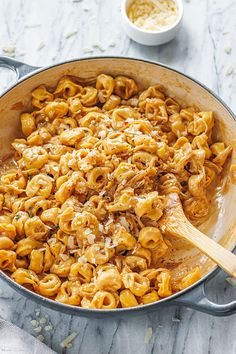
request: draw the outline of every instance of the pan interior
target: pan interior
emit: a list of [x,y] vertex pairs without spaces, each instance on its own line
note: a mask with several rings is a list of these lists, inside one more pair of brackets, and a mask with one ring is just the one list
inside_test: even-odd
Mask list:
[[[173,97],[184,107],[193,105],[197,106],[202,110],[210,110],[214,112],[216,123],[215,133],[216,138],[229,144],[234,148],[232,159],[225,170],[220,184],[212,195],[211,200],[212,205],[210,218],[199,229],[231,251],[235,244],[236,233],[235,218],[236,187],[229,182],[229,167],[230,163],[236,163],[236,123],[232,115],[225,105],[206,89],[191,79],[175,71],[157,64],[132,59],[116,58],[95,58],[65,63],[44,70],[22,81],[2,96],[0,107],[0,157],[3,162],[11,155],[11,143],[15,137],[19,137],[20,127],[19,114],[30,109],[31,91],[42,83],[50,87],[54,87],[59,79],[64,75],[73,75],[79,77],[82,84],[93,84],[100,73],[105,73],[114,76],[125,75],[135,79],[141,90],[151,85],[159,83],[165,86],[168,96]],[[176,272],[180,272],[184,269],[199,265],[204,276],[214,268],[215,264],[184,240],[171,238],[174,250],[165,261],[168,264],[172,263]]]

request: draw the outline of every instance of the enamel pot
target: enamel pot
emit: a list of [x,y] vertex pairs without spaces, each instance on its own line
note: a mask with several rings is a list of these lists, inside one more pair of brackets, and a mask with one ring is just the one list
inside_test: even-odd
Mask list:
[[[36,68],[7,57],[0,57],[0,67],[6,67],[14,71],[17,76],[17,82],[4,92],[0,99],[0,160],[6,159],[10,152],[11,144],[14,138],[19,137],[21,129],[19,116],[21,111],[25,111],[30,108],[31,91],[42,83],[53,88],[62,76],[67,74],[79,77],[82,84],[92,84],[100,73],[107,73],[113,76],[126,75],[136,80],[141,90],[153,84],[160,83],[166,87],[168,95],[177,99],[180,104],[187,105],[196,105],[202,110],[210,110],[214,112],[216,122],[215,135],[218,139],[232,145],[234,149],[232,157],[232,163],[236,163],[236,119],[233,113],[219,97],[203,85],[192,78],[169,67],[158,63],[130,58],[114,57],[103,57],[72,60],[44,68]],[[197,249],[183,251],[181,255],[181,261],[196,266],[200,262],[203,278],[188,288],[160,301],[154,303],[132,308],[121,308],[110,310],[98,310],[88,309],[62,304],[41,296],[16,283],[4,272],[0,272],[0,277],[5,281],[15,290],[25,296],[45,306],[58,311],[85,317],[123,317],[153,312],[164,306],[182,305],[217,316],[226,316],[236,312],[236,301],[225,304],[215,304],[208,299],[205,293],[206,281],[213,277],[219,269],[215,264],[197,251]],[[236,186],[229,184],[225,191],[217,196],[217,210],[201,228],[207,234],[228,249],[233,250],[236,238],[236,203]],[[228,174],[225,173],[225,180]]]

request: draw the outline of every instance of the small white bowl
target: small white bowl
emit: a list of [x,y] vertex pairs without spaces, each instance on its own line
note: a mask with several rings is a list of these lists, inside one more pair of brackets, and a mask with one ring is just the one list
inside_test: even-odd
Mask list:
[[122,19],[125,30],[128,36],[135,41],[141,44],[151,46],[161,45],[170,41],[175,37],[181,26],[183,17],[183,0],[174,0],[178,7],[178,16],[175,22],[168,27],[162,30],[154,31],[144,30],[138,27],[131,22],[127,15],[127,11],[129,7],[134,0],[122,0],[121,11]]

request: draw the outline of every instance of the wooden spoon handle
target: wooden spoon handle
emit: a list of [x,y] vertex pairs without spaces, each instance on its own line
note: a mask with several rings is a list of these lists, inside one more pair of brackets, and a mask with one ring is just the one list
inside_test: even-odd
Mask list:
[[225,271],[229,274],[236,278],[236,255],[235,255],[213,240],[201,232],[197,229],[186,219],[178,224],[178,218],[175,225],[168,224],[167,231],[173,235],[184,238],[190,242],[201,251],[210,258],[217,264]]

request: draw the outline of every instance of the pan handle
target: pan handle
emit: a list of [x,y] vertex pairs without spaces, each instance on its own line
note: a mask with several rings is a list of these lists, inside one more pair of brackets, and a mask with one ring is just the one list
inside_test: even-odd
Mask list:
[[11,58],[4,56],[0,56],[0,67],[4,67],[9,69],[15,72],[17,76],[17,81],[23,77],[31,72],[36,70],[40,68],[39,67],[31,66],[29,65],[16,60],[16,59]]
[[226,304],[217,304],[209,300],[206,294],[205,290],[206,282],[203,282],[192,290],[189,291],[172,302],[177,305],[181,305],[197,310],[201,312],[207,313],[214,316],[228,316],[233,314],[236,313],[236,300]]

